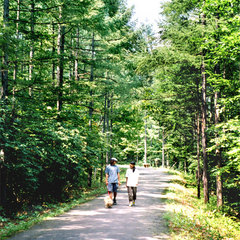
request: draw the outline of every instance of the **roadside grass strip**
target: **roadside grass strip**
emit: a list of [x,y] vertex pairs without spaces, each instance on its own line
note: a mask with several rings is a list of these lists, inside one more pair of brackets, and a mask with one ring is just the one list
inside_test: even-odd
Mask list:
[[178,240],[182,239],[191,240],[205,240],[218,240],[222,239],[227,240],[238,240],[240,235],[240,220],[233,217],[228,216],[222,212],[217,210],[215,201],[213,196],[211,196],[211,200],[209,204],[204,204],[203,199],[198,199],[196,187],[189,186],[184,178],[179,176],[171,184],[169,188],[166,193],[168,213],[165,216],[168,221],[169,227],[171,232],[171,236],[173,240]]

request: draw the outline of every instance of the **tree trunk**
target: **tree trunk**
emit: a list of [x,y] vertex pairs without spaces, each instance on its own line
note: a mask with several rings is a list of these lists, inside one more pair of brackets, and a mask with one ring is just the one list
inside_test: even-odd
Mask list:
[[[107,102],[106,97],[106,93],[104,97],[105,99],[104,107],[103,122],[102,131],[103,135],[105,134],[106,130],[106,104]],[[102,156],[101,167],[101,181],[102,183],[104,173],[104,169],[105,165],[109,164],[108,163],[108,159],[105,159],[104,161],[104,153],[102,153],[101,156]]]
[[197,113],[197,117],[196,121],[197,125],[197,195],[200,200],[201,194],[201,174],[202,176],[201,172],[200,159],[200,121],[199,110]]
[[[18,0],[17,3],[17,16],[16,21],[17,19],[16,26],[16,35],[18,41],[19,38],[19,28],[20,12],[20,0]],[[18,67],[17,62],[17,60],[14,65],[13,78],[14,86],[15,86],[17,78]],[[13,87],[13,98],[15,95],[15,87]],[[14,102],[14,99],[13,100]]]
[[[6,100],[9,94],[8,89],[8,38],[8,34],[7,30],[9,19],[9,0],[4,0],[3,26],[4,40],[4,41],[2,45],[2,50],[3,54],[2,61],[2,67],[1,72],[2,84],[1,99],[3,103],[3,108],[7,110],[7,102]],[[7,175],[8,175],[6,166],[5,165],[7,161],[7,156],[6,149],[2,148],[4,149],[0,149],[0,205],[4,206],[7,202]],[[5,116],[5,123],[6,121],[6,116],[5,110],[1,116]],[[5,143],[4,139],[3,138],[3,147]],[[6,128],[6,124],[4,124],[4,129]]]
[[[94,63],[95,47],[95,43],[94,34],[93,32],[92,39],[91,49],[92,53],[91,59],[92,61],[91,66],[90,79],[90,83],[92,83],[94,80]],[[90,86],[90,95],[89,112],[89,126],[91,130],[92,126],[92,122],[93,106],[93,101],[92,96],[93,98],[93,92],[91,84]]]
[[[205,65],[205,53],[203,49],[202,56],[201,74],[202,80],[202,107],[201,105],[202,111],[202,140],[203,168],[203,184],[204,198],[204,202],[207,203],[209,202],[209,194],[208,183],[209,185],[208,176],[208,168],[207,149],[207,140],[206,136],[207,120],[206,110],[207,106],[206,97],[206,86],[207,84],[206,79],[206,75],[205,70],[206,72]],[[203,27],[204,26],[206,25],[205,14],[202,14],[201,18],[202,22]]]
[[52,78],[53,86],[57,85],[56,84],[55,80],[56,78],[55,72],[56,70],[55,55],[56,50],[55,43],[55,25],[53,22],[52,27],[52,51],[53,58],[52,67]]
[[209,199],[208,180],[208,166],[207,151],[207,147],[206,128],[207,119],[206,112],[206,103],[207,105],[206,98],[206,79],[205,68],[205,64],[203,61],[201,70],[202,74],[202,142],[203,160],[203,181],[204,195],[204,199],[205,203],[208,203]]
[[93,176],[92,172],[93,174],[93,169],[91,165],[88,169],[88,187],[91,187],[92,185],[92,174]]
[[200,136],[201,132],[200,123],[200,111],[201,113],[200,102],[199,85],[199,81],[197,78],[196,83],[196,98],[197,105],[196,120],[196,124],[197,132],[196,130],[197,144],[197,196],[200,200],[201,194],[201,181],[202,173],[201,169],[200,154]]
[[163,126],[162,135],[162,167],[165,167],[165,133],[164,128]]
[[78,81],[79,80],[78,71],[78,56],[80,44],[80,40],[79,27],[77,28],[76,37],[77,38],[76,43],[75,57],[74,68],[74,75],[75,81]]
[[[216,179],[216,185],[217,203],[217,207],[222,207],[223,203],[223,190],[221,174],[217,174]],[[218,124],[220,119],[218,103],[218,92],[215,92],[215,99],[214,103],[215,109],[215,124]],[[216,155],[217,163],[217,167],[219,170],[222,166],[221,152],[217,143]]]
[[106,162],[108,163],[110,158],[109,153],[109,93],[107,93],[106,98],[106,144],[107,148],[106,153]]
[[[34,0],[32,0],[31,3],[31,39],[30,52],[30,56],[29,73],[29,80],[30,84],[32,84],[33,76],[33,64],[34,50],[35,34],[34,30],[35,26],[35,4]],[[32,87],[29,87],[29,96],[32,96]]]
[[148,163],[147,162],[147,125],[146,112],[145,114],[145,132],[144,147],[144,164]]
[[139,156],[138,151],[139,139],[137,139],[137,143],[136,156],[136,160],[138,166],[139,163]]
[[[58,58],[57,75],[58,91],[57,110],[60,112],[62,110],[63,100],[62,101],[63,93],[63,80],[64,62],[64,58],[63,53],[64,55],[65,34],[65,26],[63,26],[60,24],[59,23],[58,36],[58,51],[57,49],[58,54]],[[60,11],[59,16],[60,22],[62,18],[62,7],[60,7],[59,9]]]
[[109,128],[110,132],[110,137],[109,135],[110,139],[109,140],[110,146],[109,153],[111,159],[112,157],[112,134],[113,124],[112,120],[113,108],[113,102],[112,100],[113,96],[111,93],[110,106],[110,130]]
[[166,159],[167,157],[166,164],[167,168],[169,168],[169,152],[167,150],[167,154]]
[[[89,112],[89,130],[91,133],[92,129],[92,125],[93,107],[93,93],[92,86],[90,86],[90,95]],[[91,84],[94,80],[94,63],[93,65],[94,60],[95,48],[95,43],[94,34],[93,32],[92,39],[92,46],[91,44],[92,50],[91,48],[92,54],[91,58],[92,60],[91,68],[90,79]],[[88,186],[91,187],[92,183],[92,169],[93,171],[91,164],[88,167]],[[89,156],[88,154],[88,158],[91,158],[90,154]],[[90,139],[87,140],[90,141]],[[88,143],[89,145],[89,142]]]
[[1,97],[4,101],[8,94],[8,32],[7,28],[9,20],[9,0],[4,0],[4,11],[3,18],[4,36],[4,41],[2,45],[3,56],[2,61],[2,68],[1,72],[2,82],[2,90]]
[[[223,206],[223,187],[221,174],[219,172],[216,177],[216,187],[217,203],[217,207],[219,208]],[[218,102],[219,96],[220,98],[220,94],[217,90],[214,95],[214,105],[215,125],[217,125],[220,121],[220,112]],[[221,151],[219,147],[219,144],[216,144],[216,150],[215,155],[216,153],[217,166],[218,170],[220,170],[222,166]],[[217,76],[220,76],[220,66],[218,62],[215,67],[215,74],[217,74]],[[219,14],[218,12],[216,16],[217,20],[216,29],[220,28],[219,27],[218,22],[219,18]],[[216,37],[216,41],[219,41],[219,38],[217,34]],[[216,134],[216,137],[218,137],[218,134]],[[225,79],[225,76],[224,77]]]
[[[106,127],[107,119],[107,94],[106,92],[104,99],[104,109],[103,124],[103,133],[106,134],[106,133],[107,129],[106,131],[107,125]],[[105,164],[107,165],[109,161],[107,153],[109,151],[106,151],[105,160]],[[104,139],[107,141],[107,138]]]
[[101,164],[100,177],[100,182],[102,183],[103,182],[104,170],[104,157],[102,152],[101,155]]

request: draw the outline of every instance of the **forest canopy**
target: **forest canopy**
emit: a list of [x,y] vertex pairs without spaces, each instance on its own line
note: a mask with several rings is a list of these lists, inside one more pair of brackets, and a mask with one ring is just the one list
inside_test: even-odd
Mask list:
[[204,202],[208,203],[211,196],[219,209],[226,205],[226,210],[235,215],[239,212],[240,202],[239,190],[240,186],[240,118],[240,65],[239,4],[237,0],[210,0],[204,1],[174,0],[168,1],[161,6],[161,18],[158,35],[153,33],[150,26],[136,27],[136,23],[131,20],[132,11],[123,0],[51,0],[47,1],[35,0],[17,1],[2,0],[0,4],[0,67],[1,71],[0,130],[0,211],[6,214],[9,209],[13,212],[25,205],[68,200],[76,192],[92,186],[94,182],[103,180],[105,167],[112,156],[118,158],[120,163],[127,163],[133,160],[139,164],[148,163],[155,167],[172,167],[196,175],[196,183],[199,198],[203,187]]

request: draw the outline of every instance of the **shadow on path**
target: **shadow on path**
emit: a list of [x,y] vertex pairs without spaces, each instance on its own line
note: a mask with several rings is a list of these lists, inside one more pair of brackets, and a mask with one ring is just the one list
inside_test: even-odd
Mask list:
[[117,200],[118,204],[109,209],[104,208],[104,195],[81,205],[60,216],[49,219],[41,223],[36,225],[29,230],[18,234],[11,238],[11,240],[35,239],[48,240],[107,240],[140,240],[163,239],[169,239],[168,230],[163,215],[165,208],[163,190],[168,187],[170,176],[160,169],[154,169],[150,168],[146,169],[142,168],[138,168],[140,172],[140,179],[137,196],[136,207],[128,207],[128,199],[126,187],[122,185],[119,190]]

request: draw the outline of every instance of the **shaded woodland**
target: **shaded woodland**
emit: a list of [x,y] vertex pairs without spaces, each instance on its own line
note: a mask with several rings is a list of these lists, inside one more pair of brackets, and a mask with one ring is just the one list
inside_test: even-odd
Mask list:
[[239,33],[240,15],[240,6],[237,0],[210,0],[206,1],[172,0],[158,7],[161,17],[158,34],[153,33],[150,26],[137,27],[131,19],[132,11],[123,0],[51,0],[47,1],[35,0],[1,0],[0,5],[0,67],[1,71],[0,130],[0,215],[9,215],[24,207],[36,204],[65,201],[78,196],[80,192],[103,180],[105,167],[111,156],[118,158],[120,163],[127,163],[134,160],[139,164],[148,162],[153,166],[171,167],[195,175],[199,198],[203,197],[206,204],[210,201],[216,202],[216,207],[237,217],[240,206],[240,118],[240,37]]

